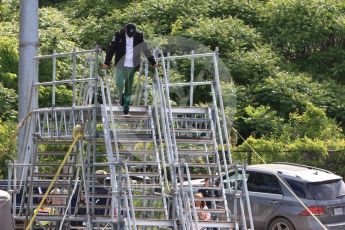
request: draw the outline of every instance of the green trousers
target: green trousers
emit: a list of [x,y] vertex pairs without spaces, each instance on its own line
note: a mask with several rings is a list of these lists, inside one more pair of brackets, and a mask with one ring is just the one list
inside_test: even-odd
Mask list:
[[132,90],[134,80],[135,68],[129,67],[121,67],[116,69],[116,77],[115,81],[119,96],[120,104],[124,107],[124,111],[128,112],[131,100]]

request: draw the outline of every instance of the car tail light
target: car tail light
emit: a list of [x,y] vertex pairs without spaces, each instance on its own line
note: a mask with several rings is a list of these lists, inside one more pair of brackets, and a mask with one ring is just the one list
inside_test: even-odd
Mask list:
[[317,206],[312,206],[308,208],[309,210],[310,211],[306,210],[305,210],[300,213],[299,214],[299,215],[306,216],[311,216],[311,213],[317,216],[322,215],[326,214],[325,213],[325,209],[323,207]]

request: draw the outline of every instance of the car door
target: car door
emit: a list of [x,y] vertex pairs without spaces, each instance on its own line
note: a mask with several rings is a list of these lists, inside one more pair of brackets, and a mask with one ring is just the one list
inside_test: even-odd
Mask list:
[[251,172],[248,178],[247,183],[249,194],[252,212],[254,225],[255,229],[264,229],[265,225],[269,218],[279,207],[283,199],[282,190],[279,182],[275,175],[266,173],[256,172]]

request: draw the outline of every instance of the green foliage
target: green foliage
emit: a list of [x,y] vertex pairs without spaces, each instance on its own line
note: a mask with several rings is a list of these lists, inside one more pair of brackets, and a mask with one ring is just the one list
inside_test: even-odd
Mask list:
[[7,161],[15,159],[16,154],[17,150],[17,144],[15,136],[16,125],[12,122],[2,122],[0,119],[0,179],[4,179],[6,177],[7,169]]
[[337,45],[342,45],[342,41],[337,39],[342,37],[344,33],[343,11],[337,7],[338,5],[336,0],[302,0],[304,1],[296,0],[271,0],[264,7],[265,19],[263,26],[264,32],[271,37],[273,42],[291,59],[301,56],[309,55],[317,51],[321,48]]
[[[71,19],[64,13],[55,8],[48,7],[40,9],[40,41],[41,45],[40,50],[40,54],[50,54],[54,51],[59,52],[71,52],[74,48],[78,49],[79,35],[79,29],[71,23]],[[63,79],[67,76],[71,76],[71,62],[72,62],[71,58],[65,58],[61,59],[57,59],[56,66],[56,79]],[[40,61],[39,72],[39,82],[52,81],[52,61],[50,60]],[[56,105],[65,105],[71,101],[72,89],[64,86],[55,88],[57,97],[56,101]],[[39,90],[40,94],[40,106],[51,106],[51,95],[52,87],[43,88],[41,86]]]
[[333,82],[330,82],[328,89],[329,92],[332,92],[333,96],[332,94],[333,99],[327,109],[329,116],[335,118],[342,126],[344,131],[345,129],[345,87],[339,85]]
[[208,14],[212,17],[217,17],[224,18],[230,15],[236,18],[238,18],[250,25],[255,25],[259,24],[260,14],[260,10],[263,6],[264,1],[256,0],[246,1],[248,0],[214,0],[209,6],[209,10]]
[[192,27],[188,28],[182,35],[186,36],[199,41],[213,49],[218,46],[220,50],[226,53],[242,50],[241,51],[249,50],[253,49],[260,40],[260,36],[256,33],[255,29],[249,27],[244,24],[242,20],[237,19],[230,17],[224,19],[216,18],[199,18]]
[[276,111],[272,111],[269,106],[264,106],[260,105],[259,107],[255,108],[251,106],[247,106],[244,110],[245,110],[246,114],[243,118],[244,122],[249,128],[256,137],[268,136],[272,136],[273,134],[277,135],[281,131],[283,123],[283,119],[278,116]]
[[17,82],[18,62],[18,57],[17,40],[12,38],[1,36],[0,37],[0,81],[5,87],[15,89],[17,88]]
[[250,164],[259,164],[275,162],[284,160],[284,147],[283,143],[273,140],[261,139],[256,139],[250,135],[245,142],[238,146],[234,148],[233,155],[234,159],[244,162],[242,161],[246,160]]
[[150,24],[156,34],[170,34],[172,27],[172,23],[179,19],[185,19],[199,17],[206,14],[208,10],[208,2],[205,0],[192,0],[188,1],[180,0],[163,0],[161,1],[147,0],[140,2],[132,2],[122,13],[122,15],[115,11],[112,16],[117,18],[120,22],[124,23],[128,23],[130,21],[137,23],[139,25],[146,25]]
[[[345,49],[337,46],[335,47],[330,47],[327,49],[322,49],[312,54],[305,60],[301,69],[304,69],[309,72],[314,73],[316,79],[322,80],[326,78],[332,79],[341,84],[345,84],[344,73],[345,75]],[[345,22],[344,25],[345,27]],[[344,35],[345,37],[345,32]]]
[[10,120],[14,121],[16,119],[17,111],[17,95],[15,91],[11,89],[5,88],[1,82],[0,85],[0,102],[1,100],[0,107],[0,121],[5,121]]
[[[73,9],[69,9],[72,10],[76,17],[86,17],[90,15],[92,15],[96,17],[102,17],[106,15],[110,14],[111,10],[114,9],[124,8],[124,7],[129,5],[131,1],[129,0],[72,0],[69,6],[67,3],[66,5]],[[79,5],[76,9],[75,5],[77,4]]]
[[[152,38],[157,35],[169,35],[174,28],[174,23],[179,20],[192,22],[196,16],[206,14],[208,8],[206,7],[208,3],[206,0],[201,1],[194,0],[190,1],[176,0],[172,0],[156,1],[152,0],[129,2],[131,1],[115,1],[115,2],[107,0],[92,1],[82,0],[80,3],[85,12],[90,12],[90,9],[95,9],[95,13],[86,13],[81,12],[83,18],[78,21],[82,31],[81,33],[83,45],[92,45],[96,42],[106,48],[108,43],[116,30],[120,29],[126,24],[130,22],[136,23],[139,29],[145,33],[147,38]],[[99,36],[94,37],[94,33]],[[121,4],[117,4],[116,2],[121,2]],[[95,6],[90,7],[90,4]]]
[[18,12],[19,0],[1,0],[0,3],[0,22],[9,21],[13,20],[14,18],[18,16]]
[[44,7],[51,6],[58,4],[64,3],[71,0],[39,0],[39,3],[40,7]]
[[[306,110],[303,114],[292,113],[287,124],[283,124],[282,131],[278,132],[272,132],[275,134],[270,136],[268,132],[263,128],[269,128],[270,124],[266,123],[267,127],[259,124],[265,124],[265,121],[272,120],[272,129],[275,128],[275,119],[269,118],[270,113],[267,112],[268,108],[263,107],[259,108],[247,107],[245,110],[251,115],[251,119],[245,121],[250,123],[255,117],[259,122],[253,122],[253,126],[251,130],[259,131],[264,130],[268,135],[260,139],[256,139],[252,136],[246,139],[244,143],[235,148],[234,155],[237,159],[246,160],[251,163],[259,163],[279,161],[285,161],[310,165],[327,169],[341,175],[345,175],[345,170],[341,163],[345,161],[345,140],[341,130],[334,121],[328,118],[324,110],[316,107],[309,103]],[[253,148],[260,156],[254,155]],[[262,121],[259,118],[267,118]]]
[[303,74],[292,74],[284,72],[279,72],[275,77],[269,77],[255,86],[254,92],[256,101],[262,104],[270,105],[270,107],[276,110],[280,116],[287,117],[291,112],[298,111],[304,111],[308,103],[312,103],[320,107],[329,105],[333,99],[327,89],[327,85],[314,82],[310,76]]
[[100,44],[103,49],[105,50],[114,33],[114,31],[120,29],[124,24],[129,22],[124,19],[125,23],[119,22],[118,18],[123,16],[127,12],[119,10],[129,5],[131,1],[127,0],[96,0],[98,1],[90,0],[74,0],[64,3],[62,8],[64,12],[74,16],[69,18],[72,18],[74,23],[72,23],[78,27],[79,46],[85,49],[89,49],[95,47],[96,44]]
[[78,47],[78,34],[79,36],[78,28],[70,23],[70,19],[62,12],[54,8],[49,7],[47,8],[42,8],[40,11],[40,45],[41,43],[40,52],[42,54],[51,54],[55,49],[57,53],[58,52],[67,51],[72,51],[72,49]]
[[312,104],[308,104],[306,110],[303,114],[291,113],[290,116],[289,123],[284,126],[281,137],[288,140],[294,140],[305,137],[312,139],[330,140],[332,139],[343,138],[342,131],[338,126],[332,119],[328,118],[324,110],[316,107]]
[[[115,27],[109,27],[105,25],[105,21],[103,17],[99,18],[95,17],[91,15],[81,20],[77,23],[82,23],[83,25],[81,28],[80,35],[80,39],[81,43],[80,46],[88,49],[93,48],[97,45],[95,44],[101,44],[104,50],[105,50],[113,35],[113,33],[116,27],[116,25],[113,26]],[[97,34],[96,38],[95,34]]]
[[280,62],[280,57],[275,54],[269,46],[263,46],[259,45],[254,47],[254,49],[248,51],[238,50],[235,51],[230,54],[226,55],[228,57],[226,61],[227,65],[231,72],[232,77],[237,84],[254,84],[259,82],[270,76],[271,76],[279,70],[278,65]]
[[313,166],[323,168],[331,171],[339,175],[344,176],[345,174],[345,140],[341,139],[330,141],[313,140],[307,137],[296,140],[288,144],[281,141],[270,139],[256,139],[251,136],[245,140],[245,142],[238,146],[233,148],[232,157],[241,162],[246,161],[250,164],[259,164],[277,162],[289,162]]
[[305,164],[318,167],[325,167],[324,163],[328,156],[328,153],[327,148],[324,142],[320,140],[313,140],[307,137],[305,137],[297,140],[287,146],[289,154],[286,154],[286,160],[290,162],[299,163]]
[[345,139],[343,138],[344,139],[332,140],[326,141],[326,145],[329,153],[328,155],[329,155],[324,164],[325,165],[324,167],[333,172],[345,178]]
[[264,7],[262,13],[264,19],[260,29],[266,36],[266,38],[272,42],[282,54],[299,65],[300,69],[310,71],[316,73],[326,74],[330,77],[339,81],[344,82],[341,74],[344,73],[344,67],[345,23],[344,4],[336,0],[288,0],[271,0]]

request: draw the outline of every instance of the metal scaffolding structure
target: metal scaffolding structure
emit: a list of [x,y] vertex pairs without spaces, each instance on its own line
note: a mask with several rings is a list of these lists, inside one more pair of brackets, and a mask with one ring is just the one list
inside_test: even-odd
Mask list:
[[[147,60],[143,61],[138,78],[138,85],[134,99],[135,105],[130,107],[131,117],[123,117],[122,107],[115,103],[115,93],[111,83],[111,76],[99,69],[99,63],[103,58],[103,53],[97,48],[93,50],[61,53],[35,57],[35,71],[38,81],[33,84],[32,95],[36,95],[40,92],[50,97],[51,105],[44,104],[41,99],[26,118],[28,128],[24,131],[27,142],[33,141],[35,147],[24,153],[22,159],[9,165],[9,181],[8,188],[12,195],[13,206],[12,213],[15,220],[17,229],[218,229],[247,229],[247,222],[253,230],[250,205],[246,182],[245,173],[237,174],[238,168],[245,172],[245,167],[234,163],[232,159],[218,70],[218,52],[203,53],[177,56],[165,55],[159,50],[154,51],[156,59],[160,61],[161,71],[157,68],[150,75]],[[173,60],[191,60],[190,82],[171,82],[171,72],[170,67]],[[214,73],[212,80],[198,82],[194,81],[195,61],[199,58],[209,59]],[[189,106],[173,106],[170,90],[174,88],[186,88],[190,91]],[[198,85],[210,89],[211,100],[204,106],[193,106],[193,99]],[[194,197],[195,193],[207,189],[210,195],[206,197]],[[41,75],[40,65],[45,67],[50,66],[52,71]],[[230,195],[235,200],[234,207],[229,207],[227,200]],[[207,203],[208,208],[201,209],[195,204],[199,202]],[[230,180],[229,171],[235,171],[235,180]],[[206,187],[199,181],[210,180],[210,186]],[[58,92],[65,90],[70,93],[69,97]],[[77,131],[82,132],[81,138],[76,138]],[[61,65],[65,71],[58,71]],[[67,63],[72,65],[66,69]],[[202,214],[209,218],[201,218]]]

